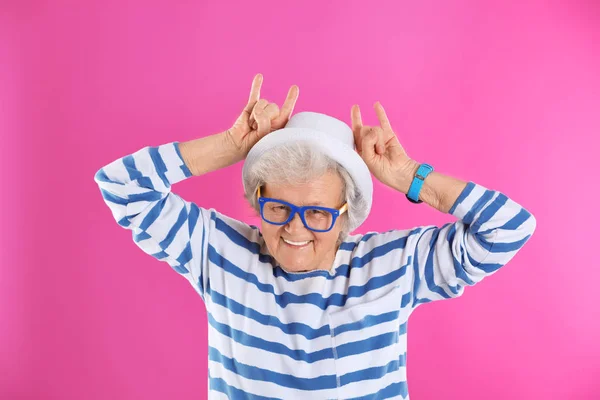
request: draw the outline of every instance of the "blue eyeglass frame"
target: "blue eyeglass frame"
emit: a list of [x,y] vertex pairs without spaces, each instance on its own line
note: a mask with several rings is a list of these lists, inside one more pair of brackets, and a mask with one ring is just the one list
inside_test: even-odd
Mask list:
[[[284,225],[289,223],[294,217],[297,212],[304,225],[308,230],[316,232],[328,232],[333,228],[338,217],[348,210],[348,203],[346,203],[338,209],[319,206],[297,206],[291,203],[278,199],[262,197],[260,193],[260,185],[257,190],[258,201],[260,206],[261,217],[266,222],[273,225]],[[321,230],[310,228],[307,223],[304,216],[304,211],[309,209],[317,209],[327,211],[332,214],[332,222],[330,228],[325,230]],[[290,215],[286,221],[279,223],[277,223],[266,220],[263,213],[264,204],[269,201],[276,202],[290,207]]]

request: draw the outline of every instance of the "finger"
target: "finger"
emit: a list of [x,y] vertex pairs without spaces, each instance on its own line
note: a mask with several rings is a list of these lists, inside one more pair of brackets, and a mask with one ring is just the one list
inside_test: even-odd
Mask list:
[[375,147],[376,153],[380,155],[384,154],[386,152],[385,133],[381,128],[379,129],[375,129],[375,130],[377,134],[377,141]]
[[361,115],[360,110],[358,105],[353,105],[351,111],[352,129],[354,137],[354,143],[355,141],[356,148],[360,155],[362,144],[361,132],[363,127]]
[[256,111],[260,110],[264,110],[269,103],[269,101],[265,99],[259,99],[255,104],[251,112],[248,123],[252,128],[253,129],[257,129],[256,116]]
[[358,105],[353,105],[351,112],[352,126],[353,131],[361,129],[363,125],[362,123],[362,119],[360,109]]
[[361,155],[365,162],[369,163],[375,158],[376,154],[375,148],[378,140],[378,133],[374,130],[369,130],[364,136],[362,140],[362,151]]
[[392,128],[388,118],[385,111],[383,107],[379,101],[377,101],[374,105],[375,110],[380,123],[380,126],[385,130],[392,130]]
[[264,111],[265,110],[259,109],[258,109],[255,116],[257,123],[257,134],[259,138],[263,137],[265,135],[270,132],[271,126],[271,122]]
[[297,85],[293,85],[289,90],[286,99],[283,104],[281,111],[278,118],[273,121],[274,127],[279,128],[283,127],[289,120],[294,108],[299,95],[299,88]]
[[[263,103],[259,102],[255,108],[255,113],[260,108],[266,116],[271,122],[271,126],[273,126],[272,121],[279,116],[280,113],[279,108],[276,103],[267,103],[265,107],[262,107]],[[255,130],[259,127],[256,121],[251,124],[252,129]]]
[[259,73],[254,77],[247,105],[246,105],[245,109],[249,114],[253,109],[255,104],[259,101],[260,97],[260,91],[263,80],[263,75]]
[[280,110],[277,104],[275,103],[269,103],[264,109],[265,113],[271,122],[272,122],[280,117]]
[[[261,109],[262,114],[266,115],[266,116],[269,120],[271,122],[271,126],[273,129],[273,123],[272,121],[279,116],[280,110],[279,112],[279,107],[274,103],[268,103],[266,107]],[[258,125],[256,121],[251,125],[253,130],[254,130],[258,129]]]

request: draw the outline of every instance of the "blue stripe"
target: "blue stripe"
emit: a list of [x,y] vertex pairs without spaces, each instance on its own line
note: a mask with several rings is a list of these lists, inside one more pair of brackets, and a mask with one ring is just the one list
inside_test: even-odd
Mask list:
[[410,304],[411,297],[412,295],[412,291],[409,291],[402,296],[401,304],[401,308],[403,308]]
[[476,267],[489,274],[496,271],[500,268],[506,264],[490,263],[481,263],[478,261],[472,258],[472,256],[468,253],[467,252],[467,256],[468,258],[470,263],[475,267]]
[[158,147],[147,147],[148,151],[158,176],[159,176],[163,183],[166,188],[170,188],[170,184],[166,176],[167,169],[161,156]]
[[[130,181],[135,182],[139,185],[138,186],[150,189],[151,191],[155,191],[154,185],[152,183],[151,178],[143,175],[141,171],[139,171],[135,163],[135,159],[132,155],[128,155],[121,159],[129,175]],[[130,195],[130,201],[140,201],[134,196],[138,195]]]
[[328,359],[333,359],[333,352],[332,348],[327,348],[317,351],[309,353],[303,350],[296,349],[292,349],[280,343],[265,340],[248,334],[239,330],[232,328],[226,324],[221,323],[215,320],[209,312],[208,317],[209,324],[216,330],[223,335],[228,337],[236,342],[245,346],[259,349],[271,353],[275,354],[275,356],[284,355],[294,360],[305,362],[309,364]]
[[280,386],[308,391],[313,390],[333,389],[337,387],[337,382],[336,375],[324,375],[313,378],[300,378],[288,374],[284,374],[253,366],[241,363],[231,358],[222,355],[216,348],[209,346],[209,360],[220,363],[224,368],[236,374],[248,379],[273,383]]
[[[170,228],[166,236],[160,243],[161,248],[165,249],[169,247],[173,242],[180,229],[181,229],[188,219],[188,212],[185,204],[183,204],[180,211],[176,221]],[[189,232],[187,235],[189,246]],[[191,251],[190,256],[187,260],[191,259]],[[192,221],[195,226],[196,221]],[[170,197],[174,194],[169,194]],[[161,203],[166,203],[166,200]]]
[[157,191],[152,190],[148,192],[135,194],[129,194],[128,197],[128,203],[139,202],[143,201],[152,202],[159,200],[164,197],[164,193]]
[[[436,254],[438,245],[438,240],[448,240],[439,237],[441,229],[436,228],[433,232],[433,234],[429,244],[429,251],[425,266],[424,275],[429,290],[440,295],[441,296],[446,299],[453,297],[447,293],[442,287],[436,284],[435,279],[435,274],[434,263],[439,263],[439,261],[434,261],[444,258]],[[458,295],[461,289],[461,285],[453,286],[444,281],[442,276],[441,278],[445,285],[454,295]],[[439,245],[444,249],[449,248],[451,253],[453,248],[451,242]],[[450,225],[448,224],[444,226]]]
[[131,224],[127,217],[123,217],[118,221],[116,222],[120,225],[124,227],[129,227]]
[[486,240],[485,235],[477,232],[479,230],[480,226],[486,223],[505,205],[508,199],[504,194],[499,193],[492,203],[485,208],[481,213],[478,219],[471,225],[470,230],[474,232],[474,236],[481,246],[489,252],[507,252],[517,250],[523,246],[526,240],[525,241],[521,240],[513,243],[493,243]]
[[483,206],[489,202],[494,196],[495,192],[490,190],[486,190],[482,196],[475,202],[473,206],[462,219],[465,224],[469,225],[472,223],[475,216]]
[[404,358],[401,357],[401,359],[392,361],[384,366],[373,367],[348,373],[340,376],[340,384],[343,386],[348,384],[362,381],[367,380],[377,379],[382,377],[390,373],[398,370],[402,363],[405,363]]
[[[146,231],[142,231],[138,233],[132,232],[132,234],[134,242],[138,243],[144,240],[150,239],[151,237]],[[162,250],[161,253],[163,253]]]
[[399,335],[399,331],[395,331],[374,336],[363,340],[346,343],[336,346],[337,359],[358,354],[367,353],[371,351],[388,347],[398,343]]
[[100,182],[113,183],[117,185],[120,185],[124,186],[125,184],[121,182],[114,181],[109,178],[104,170],[104,168],[101,168],[96,172],[94,177],[95,181]]
[[361,242],[365,242],[372,237],[377,235],[380,233],[374,232],[369,232],[371,233],[364,234],[358,242],[345,242],[340,245],[339,249],[345,251],[353,251]]
[[193,175],[186,164],[185,165],[185,161],[182,156],[181,153],[179,145],[180,143],[176,141],[172,143],[172,144],[181,162],[180,168],[186,178],[190,177]]
[[187,274],[191,272],[183,265],[179,264],[180,265],[175,265],[171,267],[177,272],[181,274]]
[[322,326],[321,328],[315,329],[305,324],[299,322],[285,323],[275,316],[263,314],[232,299],[220,293],[213,289],[211,292],[211,298],[212,302],[225,308],[230,312],[253,320],[265,326],[272,326],[278,328],[283,332],[288,335],[298,334],[310,340],[330,335],[330,329],[329,325]]
[[418,298],[413,304],[413,308],[419,305],[419,304],[423,304],[431,302],[432,300],[428,298]]
[[124,199],[113,194],[104,189],[100,189],[103,199],[112,203],[122,205],[126,205],[130,202],[126,199]]
[[399,335],[401,336],[407,333],[407,321],[400,325],[399,330]]
[[391,321],[397,319],[399,315],[399,310],[376,315],[368,315],[358,321],[345,324],[339,326],[334,329],[334,336],[338,336],[340,334],[345,332],[359,330],[374,326],[382,323]]
[[479,236],[478,241],[491,253],[506,253],[518,250],[524,246],[524,245],[529,239],[531,235],[527,235],[527,236],[520,240],[513,242],[506,242],[508,243],[500,242],[489,242]]
[[[202,231],[201,248],[200,269],[200,273],[197,284],[202,293],[203,301],[204,299],[204,293],[206,293],[206,289],[204,283],[204,273],[203,269],[205,264],[205,256],[204,252],[205,234],[206,229],[205,228],[203,214],[202,210],[194,203],[191,203],[191,207],[192,211],[191,213],[194,217],[196,221],[200,220]],[[207,282],[210,278],[210,274],[206,276]],[[194,228],[196,223],[194,222]],[[206,285],[209,286],[209,283]],[[190,235],[191,238],[191,232]]]
[[490,204],[484,209],[482,211],[476,221],[475,220],[471,227],[474,233],[475,232],[479,231],[480,226],[486,223],[497,214],[498,211],[507,203],[508,199],[504,194],[499,193]]
[[[168,197],[164,197],[164,198],[157,200],[150,210],[144,218],[139,227],[143,230],[147,230],[160,216],[165,205],[167,198]],[[159,192],[152,192],[155,193],[161,193]]]
[[[421,283],[418,252],[419,250],[419,243],[417,242],[415,246],[415,250],[413,268],[413,299],[412,306],[415,307],[421,302],[426,302],[421,300],[421,298],[418,298],[417,295],[420,291]],[[436,230],[436,227],[430,227],[432,228],[425,229],[422,234],[418,241],[420,241],[427,231],[432,229]]]
[[187,264],[192,260],[193,256],[191,248],[191,244],[189,240],[188,240],[185,247],[181,254],[177,257],[174,259],[182,266],[183,266]]
[[408,390],[407,383],[404,381],[391,384],[377,392],[376,393],[364,396],[352,398],[348,400],[368,400],[385,399],[400,396],[406,398],[408,394]]
[[449,211],[450,214],[453,214],[458,206],[460,204],[469,196],[475,187],[475,184],[472,182],[468,182],[466,187],[463,190]]
[[230,399],[238,399],[261,400],[278,400],[277,398],[267,397],[252,394],[239,389],[229,385],[221,378],[217,378],[209,377],[209,386],[210,390],[213,390],[218,392],[223,393]]
[[164,261],[162,260],[170,256],[163,250],[162,250],[156,253],[152,254],[152,256],[159,260]]
[[410,263],[394,270],[386,275],[374,277],[368,280],[367,283],[361,286],[350,286],[346,293],[334,293],[325,298],[320,293],[311,293],[300,295],[288,292],[284,292],[280,294],[275,294],[273,285],[260,282],[256,276],[238,267],[222,256],[217,251],[211,244],[209,244],[208,253],[209,260],[214,264],[229,273],[245,281],[254,285],[260,292],[272,294],[276,303],[281,307],[284,308],[290,304],[311,304],[323,310],[330,306],[344,306],[349,298],[357,297],[361,297],[370,291],[386,286],[396,281],[405,274],[407,267]]
[[121,158],[121,160],[128,174],[130,181],[133,181],[143,176],[141,172],[137,169],[133,155],[128,155],[126,156]]

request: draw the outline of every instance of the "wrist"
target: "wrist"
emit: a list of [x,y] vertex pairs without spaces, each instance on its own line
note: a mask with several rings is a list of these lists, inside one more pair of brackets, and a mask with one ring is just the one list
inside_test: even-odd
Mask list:
[[244,149],[238,146],[233,138],[232,134],[231,129],[229,129],[219,134],[220,138],[221,136],[222,147],[225,151],[225,153],[231,155],[231,164],[234,164],[244,159],[248,152]]
[[418,169],[420,165],[420,163],[414,160],[410,159],[397,171],[395,181],[393,185],[394,188],[402,193],[407,194],[409,190]]
[[234,164],[243,159],[243,157],[238,149],[236,149],[228,139],[228,132],[223,132],[180,143],[179,146],[182,158],[194,176],[199,176]]

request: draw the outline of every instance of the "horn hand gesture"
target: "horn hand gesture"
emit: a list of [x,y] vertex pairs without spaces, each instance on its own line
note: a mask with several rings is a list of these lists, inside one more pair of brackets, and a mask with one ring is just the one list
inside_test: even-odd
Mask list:
[[354,105],[351,111],[352,123],[352,127],[356,149],[368,167],[370,171],[378,180],[387,185],[394,188],[399,188],[403,186],[398,184],[411,179],[414,173],[417,163],[409,157],[392,128],[384,109],[380,102],[373,104],[381,126],[363,126],[360,110],[358,105]]

